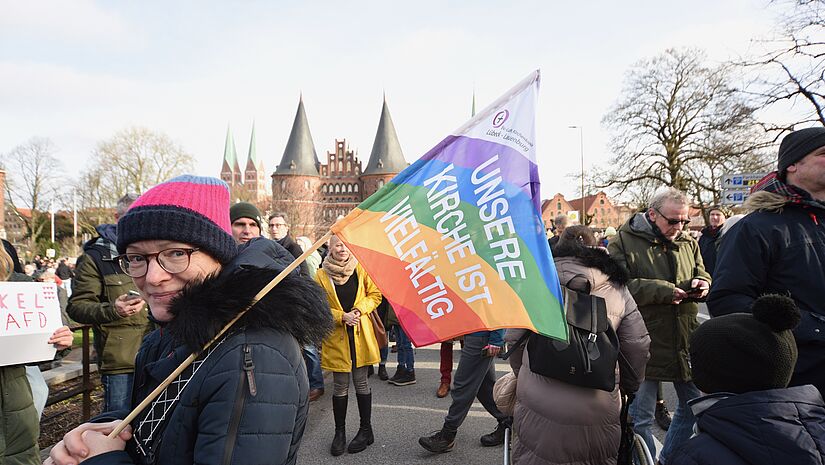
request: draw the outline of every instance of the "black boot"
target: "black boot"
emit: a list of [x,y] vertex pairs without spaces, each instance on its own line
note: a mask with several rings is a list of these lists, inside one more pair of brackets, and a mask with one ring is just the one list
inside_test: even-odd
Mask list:
[[335,435],[331,446],[330,451],[333,456],[338,456],[344,453],[346,446],[346,438],[345,423],[348,400],[348,396],[333,396],[332,398],[335,428]]
[[455,442],[456,432],[453,432],[442,429],[429,436],[424,436],[419,438],[419,444],[431,453],[442,453],[451,451],[453,449]]
[[374,437],[371,425],[371,393],[367,394],[356,394],[360,418],[360,427],[356,435],[350,443],[347,449],[349,453],[357,453],[365,450],[367,446],[374,443]]
[[488,434],[481,436],[480,439],[481,445],[487,447],[491,447],[500,445],[504,443],[505,435],[505,430],[510,426],[511,422],[509,419],[505,421],[499,422],[495,430]]

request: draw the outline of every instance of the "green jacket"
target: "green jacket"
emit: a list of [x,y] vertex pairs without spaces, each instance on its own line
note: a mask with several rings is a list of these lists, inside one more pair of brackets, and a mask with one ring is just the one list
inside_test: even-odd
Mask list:
[[39,434],[39,425],[37,412],[34,406],[30,386],[26,377],[25,367],[22,365],[0,366],[0,413],[0,465],[35,465],[40,464],[39,451],[37,443]]
[[113,242],[100,238],[85,247],[86,253],[79,258],[76,267],[75,277],[72,281],[72,294],[68,301],[67,313],[74,320],[81,323],[94,325],[95,341],[100,373],[108,375],[134,372],[134,359],[144,336],[154,328],[148,317],[148,312],[146,308],[136,315],[124,318],[118,315],[114,303],[117,298],[131,290],[137,290],[131,278],[121,271],[112,272],[114,264],[110,262],[104,262],[103,266],[109,267],[109,273],[102,273],[93,255],[107,257],[116,255]]
[[711,282],[710,276],[705,270],[698,244],[689,234],[682,232],[673,242],[667,241],[655,233],[652,226],[643,213],[637,213],[619,228],[617,235],[611,238],[608,247],[611,256],[628,271],[630,279],[627,286],[639,308],[651,337],[650,356],[646,370],[646,379],[664,381],[691,381],[691,375],[688,352],[689,336],[698,326],[698,303],[684,300],[678,305],[671,304],[675,286],[689,291],[692,279],[696,278]]

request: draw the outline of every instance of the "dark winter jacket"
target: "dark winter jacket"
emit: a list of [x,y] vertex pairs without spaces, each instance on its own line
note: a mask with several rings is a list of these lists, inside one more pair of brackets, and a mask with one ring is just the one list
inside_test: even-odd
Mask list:
[[[303,251],[298,243],[293,240],[291,236],[288,234],[283,238],[276,241],[276,242],[289,252],[295,258],[300,257],[303,253]],[[309,266],[305,260],[298,269],[301,275],[307,277],[311,277],[309,270]]]
[[116,241],[116,225],[100,225],[97,229],[100,236],[84,244],[84,253],[77,261],[75,277],[72,281],[72,294],[68,301],[67,312],[72,319],[80,323],[94,325],[95,345],[101,373],[106,375],[130,373],[134,371],[135,356],[143,339],[154,327],[148,318],[148,311],[146,307],[134,315],[122,318],[116,311],[115,302],[117,298],[131,290],[137,290],[131,278],[122,271],[111,258],[118,255],[115,245]]
[[698,242],[706,271],[712,276],[714,275],[718,245],[717,241],[719,239],[722,228],[720,227],[714,228],[709,226],[702,229]]
[[689,403],[696,417],[699,434],[691,439],[675,453],[669,463],[674,465],[819,465],[825,462],[825,405],[818,390],[810,385],[791,388],[751,392],[738,395],[717,394],[696,399]]
[[[332,327],[330,310],[321,289],[312,281],[292,273],[251,309],[233,328],[202,364],[182,393],[154,447],[158,464],[295,464],[306,421],[309,387],[301,350],[302,344],[318,344]],[[241,246],[241,254],[217,276],[207,278],[204,282],[191,284],[173,304],[171,309],[174,319],[147,337],[137,356],[133,396],[133,405],[146,396],[196,348],[202,347],[280,271],[288,265],[292,257],[272,240],[258,239]],[[136,449],[135,440],[130,440],[126,450],[107,453],[88,460],[87,465],[149,463]],[[110,415],[122,418],[127,411]],[[132,423],[134,429],[140,424],[138,420]],[[107,420],[104,414],[97,421]]]
[[691,381],[691,375],[688,357],[689,336],[698,326],[698,304],[694,301],[683,300],[679,305],[672,304],[674,287],[688,291],[694,278],[710,282],[710,277],[705,270],[697,242],[683,231],[674,241],[667,240],[655,232],[652,225],[643,213],[638,213],[621,226],[616,235],[610,241],[608,248],[610,254],[627,272],[630,278],[627,287],[635,300],[643,317],[651,338],[650,355],[646,370],[646,379],[665,381]]
[[759,191],[750,196],[745,206],[754,211],[743,218],[726,233],[720,247],[714,281],[708,299],[708,308],[712,316],[747,311],[756,297],[769,293],[788,295],[797,303],[803,319],[794,331],[800,355],[790,385],[814,384],[825,393],[825,206],[814,202],[804,205],[789,203],[785,197],[771,192]]

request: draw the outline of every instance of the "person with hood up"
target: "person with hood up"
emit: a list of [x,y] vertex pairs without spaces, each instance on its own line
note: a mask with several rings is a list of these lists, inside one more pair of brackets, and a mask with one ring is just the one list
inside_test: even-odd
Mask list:
[[706,321],[691,336],[690,354],[695,385],[708,395],[692,400],[689,404],[697,419],[696,428],[698,433],[673,455],[672,465],[817,465],[825,463],[825,404],[818,390],[812,385],[788,387],[798,355],[796,343],[792,331],[800,321],[800,314],[792,299],[778,295],[765,295],[755,300],[748,313],[732,313]]
[[255,295],[294,260],[291,254],[272,241],[258,238],[238,247],[233,239],[229,218],[229,188],[224,182],[214,178],[183,175],[155,186],[139,197],[118,223],[118,263],[134,281],[159,328],[146,337],[136,358],[132,408],[145,398],[193,352],[198,354],[196,361],[187,368],[116,438],[107,438],[129,411],[109,412],[70,431],[52,450],[47,464],[152,464],[175,465],[239,463],[295,464],[307,418],[309,385],[301,352],[302,344],[320,342],[333,326],[322,290],[313,282],[293,272],[271,290],[206,350],[200,351],[230,321],[251,304]]
[[[513,447],[513,463],[519,465],[579,464],[583,465],[616,464],[621,434],[621,393],[628,394],[635,393],[643,379],[650,341],[643,319],[626,285],[628,281],[627,273],[601,248],[597,247],[598,242],[588,226],[572,226],[566,228],[555,248],[554,259],[560,281],[575,289],[585,289],[589,282],[591,294],[605,299],[608,317],[619,338],[621,352],[630,366],[617,365],[617,387],[611,392],[577,386],[534,373],[530,370],[528,348],[522,345],[515,349],[509,359],[518,380],[513,425],[518,438]],[[526,329],[509,329],[504,339],[511,343],[518,341]]]

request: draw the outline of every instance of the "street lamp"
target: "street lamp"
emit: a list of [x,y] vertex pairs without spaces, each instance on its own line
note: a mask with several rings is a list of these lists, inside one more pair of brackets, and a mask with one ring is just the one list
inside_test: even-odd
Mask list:
[[584,162],[583,139],[583,127],[581,126],[572,125],[567,128],[578,129],[580,133],[580,147],[581,169],[581,201],[580,224],[585,225],[585,187]]
[[49,209],[50,213],[51,225],[51,243],[53,244],[55,240],[55,212],[54,205],[50,203],[50,207]]

